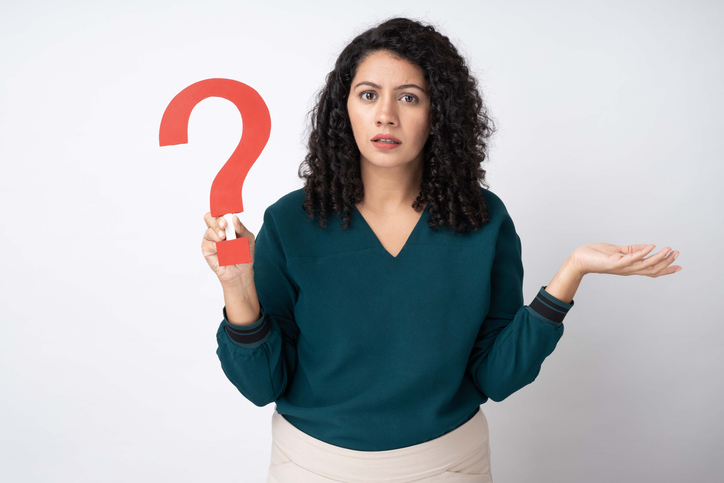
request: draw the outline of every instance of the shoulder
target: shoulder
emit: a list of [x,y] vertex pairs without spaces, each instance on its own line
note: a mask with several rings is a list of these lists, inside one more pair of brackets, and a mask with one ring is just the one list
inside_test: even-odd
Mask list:
[[266,209],[264,216],[264,221],[271,219],[278,223],[287,224],[294,219],[298,220],[300,215],[304,215],[306,213],[303,208],[303,203],[305,198],[305,194],[303,188],[299,188],[284,195]]
[[272,253],[286,256],[288,251],[294,244],[294,240],[298,239],[298,235],[301,230],[301,225],[306,213],[302,206],[305,195],[302,188],[283,195],[264,210],[262,225],[256,237],[257,255],[272,257]]
[[501,198],[491,191],[482,187],[480,187],[481,192],[488,208],[491,222],[500,222],[501,220],[509,217],[508,211]]
[[268,209],[275,212],[280,211],[285,211],[293,207],[298,209],[302,209],[302,204],[305,197],[304,188],[299,188],[288,193],[280,197],[277,201],[270,205]]

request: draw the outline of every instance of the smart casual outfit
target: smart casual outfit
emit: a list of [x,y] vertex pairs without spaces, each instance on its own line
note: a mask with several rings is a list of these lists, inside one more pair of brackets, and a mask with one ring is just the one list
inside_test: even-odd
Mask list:
[[[293,460],[291,453],[314,460],[304,448],[322,448],[328,458],[373,455],[379,463],[394,455],[403,455],[397,463],[405,464],[404,453],[436,446],[436,440],[468,441],[470,427],[479,427],[480,438],[487,446],[487,422],[482,431],[480,405],[489,399],[500,401],[534,380],[563,333],[563,318],[573,305],[555,298],[542,287],[530,305],[523,305],[521,243],[504,204],[495,194],[481,187],[491,218],[479,231],[460,234],[448,227],[429,228],[428,204],[398,256],[391,256],[355,207],[349,229],[342,229],[339,217],[329,217],[327,228],[319,228],[317,218],[307,219],[302,206],[304,190],[292,191],[267,208],[255,245],[254,277],[261,308],[261,319],[248,326],[231,325],[225,315],[217,333],[218,356],[226,376],[248,400],[259,406],[277,403],[271,429],[283,440],[273,450],[269,481],[274,481],[273,467],[291,463],[304,468],[309,463]],[[333,471],[326,476],[308,468],[318,481],[428,481],[423,479],[390,479],[341,475]],[[478,479],[434,479],[429,481],[487,481],[482,474],[453,473],[453,477]],[[420,472],[408,467],[408,475],[422,474],[430,468],[422,464]],[[419,464],[431,462],[434,458],[426,456]]]

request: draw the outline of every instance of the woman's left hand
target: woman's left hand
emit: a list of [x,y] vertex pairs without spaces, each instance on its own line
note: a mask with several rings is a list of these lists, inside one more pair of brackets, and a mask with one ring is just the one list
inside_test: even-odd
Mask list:
[[655,278],[664,275],[672,274],[683,268],[678,265],[670,266],[678,255],[679,251],[673,251],[670,247],[666,247],[656,254],[647,258],[643,258],[652,251],[655,245],[637,245],[621,246],[605,243],[593,243],[577,248],[570,257],[571,264],[582,276],[588,273],[601,273],[621,275],[642,275]]

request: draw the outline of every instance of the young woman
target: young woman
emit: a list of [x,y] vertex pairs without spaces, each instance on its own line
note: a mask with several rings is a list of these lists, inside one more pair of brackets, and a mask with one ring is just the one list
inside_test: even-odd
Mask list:
[[398,17],[360,34],[342,51],[313,111],[308,153],[299,170],[306,186],[284,196],[267,209],[257,238],[234,217],[235,233],[249,238],[253,262],[220,268],[214,243],[225,239],[225,219],[204,216],[208,227],[202,243],[203,254],[222,284],[225,302],[224,317],[217,333],[218,353],[225,374],[244,396],[258,406],[276,402],[272,423],[273,444],[268,482],[384,481],[388,482],[491,481],[487,421],[479,406],[489,398],[498,402],[534,380],[563,333],[563,321],[583,276],[588,273],[658,276],[673,273],[682,267],[670,265],[679,253],[666,248],[646,259],[654,245],[618,246],[599,242],[577,248],[527,306],[523,301],[521,243],[504,203],[486,187],[483,163],[492,126],[472,76],[452,43],[432,27]]

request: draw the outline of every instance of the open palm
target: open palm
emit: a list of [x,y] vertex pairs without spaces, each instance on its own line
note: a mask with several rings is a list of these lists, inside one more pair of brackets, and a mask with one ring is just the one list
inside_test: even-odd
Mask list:
[[652,277],[657,277],[674,273],[683,267],[676,265],[670,266],[678,255],[679,251],[672,251],[670,247],[666,247],[656,254],[647,258],[643,258],[652,251],[655,246],[642,244],[637,245],[621,246],[605,243],[592,243],[577,248],[573,253],[571,258],[574,266],[581,274],[592,273],[603,273],[621,275],[642,275]]

